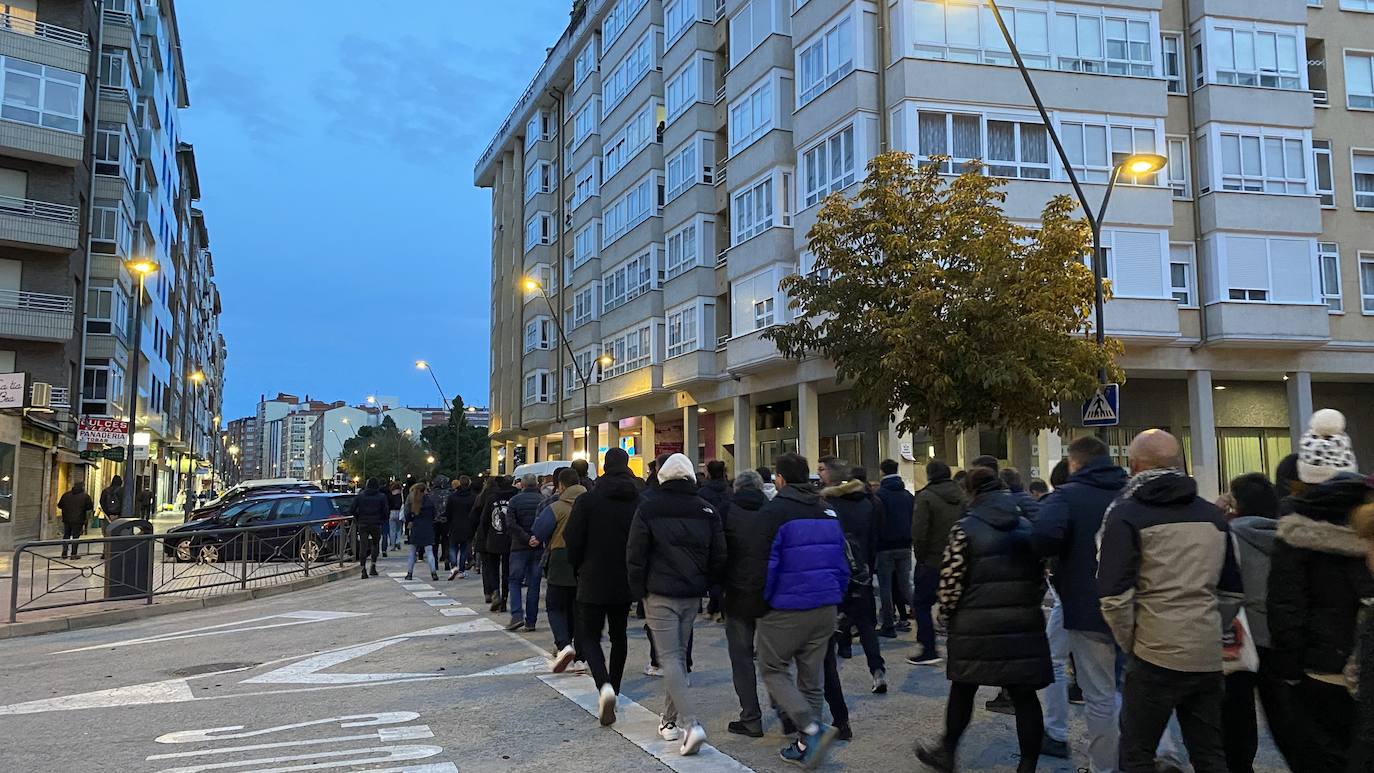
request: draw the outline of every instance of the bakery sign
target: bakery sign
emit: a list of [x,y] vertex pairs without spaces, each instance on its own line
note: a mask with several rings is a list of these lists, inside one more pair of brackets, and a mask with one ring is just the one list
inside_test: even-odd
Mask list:
[[127,442],[128,434],[128,422],[114,419],[84,417],[79,420],[77,440],[89,443],[98,443],[114,445],[123,445]]
[[26,389],[26,372],[0,374],[0,408],[21,408],[25,405],[27,396]]

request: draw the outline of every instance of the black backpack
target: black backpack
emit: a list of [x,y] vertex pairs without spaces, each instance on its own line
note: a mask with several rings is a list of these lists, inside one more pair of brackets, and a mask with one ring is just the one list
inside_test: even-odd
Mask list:
[[122,498],[119,492],[112,487],[107,487],[100,496],[100,508],[107,514],[115,513],[122,509]]

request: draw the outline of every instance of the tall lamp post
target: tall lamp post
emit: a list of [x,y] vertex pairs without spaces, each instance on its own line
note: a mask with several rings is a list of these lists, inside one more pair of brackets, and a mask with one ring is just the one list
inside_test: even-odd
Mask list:
[[237,483],[239,475],[238,470],[238,456],[240,452],[240,447],[236,444],[231,444],[227,450],[230,457],[231,465],[231,474],[233,478],[233,483]]
[[205,375],[202,369],[198,368],[187,376],[191,384],[191,417],[192,423],[190,441],[190,464],[188,472],[188,481],[187,485],[188,493],[193,496],[196,492],[197,486],[196,476],[198,408],[198,388],[205,380]]
[[[1095,338],[1100,348],[1105,342],[1104,305],[1104,284],[1106,276],[1105,256],[1101,235],[1102,225],[1113,190],[1123,172],[1136,176],[1150,175],[1161,171],[1167,163],[1167,158],[1158,154],[1134,154],[1124,158],[1113,166],[1101,205],[1095,212],[1091,206],[1034,84],[1032,77],[1006,24],[996,0],[986,0],[1019,71],[1028,89],[1090,226],[1093,243],[1093,271],[1095,279],[1094,311],[1095,315]],[[1106,371],[1102,368],[1099,372],[1099,383],[1106,383]]]
[[415,362],[416,368],[427,371],[431,377],[436,388],[450,413],[450,420],[453,424],[455,444],[455,476],[461,473],[460,467],[461,461],[461,446],[462,442],[461,433],[461,421],[462,417],[457,414],[455,406],[449,401],[437,378],[433,368],[428,361],[422,359]]
[[[526,277],[523,282],[525,290],[529,292],[538,291],[546,301],[561,341],[570,359],[575,373],[582,386],[584,444],[586,457],[595,470],[596,455],[590,447],[588,392],[595,365],[599,365],[604,369],[614,363],[614,358],[607,352],[603,352],[584,373],[572,349],[561,322],[561,316],[555,309],[547,290],[539,280],[533,277]],[[571,449],[567,449],[566,454],[571,457]]]
[[138,277],[138,294],[135,302],[134,333],[127,410],[128,427],[124,466],[123,516],[132,517],[135,509],[136,477],[134,458],[134,440],[138,415],[138,388],[140,376],[143,301],[146,277],[159,269],[158,262],[146,258],[127,261],[124,266]]

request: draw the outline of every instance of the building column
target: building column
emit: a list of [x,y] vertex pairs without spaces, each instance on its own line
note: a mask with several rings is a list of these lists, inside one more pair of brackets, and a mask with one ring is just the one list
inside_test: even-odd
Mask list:
[[682,408],[683,434],[683,452],[693,464],[694,468],[699,464],[700,427],[699,414],[696,405],[687,405]]
[[655,459],[657,455],[655,443],[656,422],[654,416],[640,416],[641,438],[641,446],[640,453],[644,461],[646,472],[650,461]]
[[1295,451],[1299,448],[1302,435],[1313,412],[1313,405],[1311,381],[1311,373],[1307,371],[1299,371],[1289,374],[1286,383],[1288,404],[1291,446]]
[[908,460],[903,454],[904,443],[910,450],[910,454],[914,459],[920,456],[914,446],[914,438],[911,434],[903,435],[897,431],[897,426],[905,418],[905,409],[900,409],[888,424],[886,430],[879,437],[879,452],[880,460],[891,459],[897,462],[899,475],[906,484],[909,490],[915,490],[924,484],[924,468],[912,460]]
[[814,467],[817,463],[820,454],[819,439],[818,393],[815,384],[810,382],[804,382],[798,385],[798,394],[796,418],[798,434],[798,452]]
[[574,432],[569,429],[564,429],[561,437],[562,445],[562,450],[560,454],[560,459],[566,461],[572,460],[575,446],[575,439]]
[[1188,392],[1192,466],[1191,473],[1197,483],[1199,496],[1209,501],[1214,500],[1219,494],[1219,462],[1214,414],[1212,373],[1208,370],[1188,371]]
[[[606,431],[605,444],[608,450],[619,447],[620,441],[619,425],[618,420],[609,417],[606,425],[607,429]],[[603,470],[604,468],[604,455],[602,455],[600,461]]]
[[1036,467],[1036,458],[1033,453],[1034,440],[1031,435],[1015,429],[1008,428],[1008,466],[1015,468],[1022,474],[1024,485],[1028,485],[1032,476],[1031,470]]
[[[525,455],[526,463],[531,463],[538,460],[536,455],[539,445],[539,438],[535,436],[531,436],[526,439],[525,444]],[[512,466],[512,473],[515,467]]]
[[589,424],[586,428],[586,433],[584,437],[584,458],[586,459],[594,474],[598,472],[600,468],[600,439],[599,424]]
[[[506,441],[504,445],[505,449],[505,457],[504,462],[505,468],[501,474],[508,475],[512,474],[514,467],[514,455],[516,444],[514,441]],[[493,474],[498,469],[493,466]]]
[[1032,468],[1031,477],[1038,477],[1048,481],[1051,472],[1063,456],[1062,438],[1057,431],[1042,429],[1037,435],[1035,444],[1036,458],[1036,467]]
[[962,432],[956,437],[957,457],[957,469],[967,470],[974,459],[981,455],[979,430],[976,426]]
[[736,394],[733,399],[734,443],[734,476],[744,470],[753,468],[753,411],[749,394]]
[[489,469],[493,475],[498,474],[500,457],[499,450],[503,445],[499,443],[489,443]]
[[538,456],[537,461],[548,461],[550,456],[550,436],[547,434],[541,434],[538,438]]

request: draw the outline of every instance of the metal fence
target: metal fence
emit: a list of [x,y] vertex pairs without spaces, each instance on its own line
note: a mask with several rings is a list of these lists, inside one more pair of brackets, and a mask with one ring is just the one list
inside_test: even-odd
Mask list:
[[16,622],[20,614],[87,605],[138,602],[151,605],[156,597],[197,598],[278,584],[329,566],[345,566],[356,557],[352,519],[343,516],[317,520],[256,526],[71,540],[30,541],[15,548],[9,567],[10,595],[9,622]]

